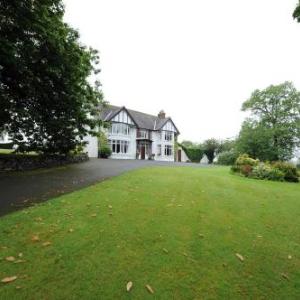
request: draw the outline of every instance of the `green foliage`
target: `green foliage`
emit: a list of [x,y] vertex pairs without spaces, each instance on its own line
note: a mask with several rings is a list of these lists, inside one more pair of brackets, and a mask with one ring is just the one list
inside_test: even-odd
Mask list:
[[299,23],[300,21],[300,0],[293,14],[294,19],[296,19]]
[[104,158],[109,158],[111,156],[112,152],[111,148],[107,145],[103,145],[103,147],[102,145],[99,151],[99,157]]
[[208,159],[210,164],[214,162],[213,161],[215,157],[216,153],[217,153],[220,146],[220,145],[219,141],[213,138],[212,138],[203,142],[202,146],[203,150],[206,155]]
[[252,159],[249,155],[245,154],[239,156],[234,165],[232,166],[231,171],[235,173],[239,173],[247,177],[258,179],[263,179],[276,181],[299,182],[299,174],[297,170],[297,167],[292,164],[278,161],[271,164],[267,163],[259,162],[259,160]]
[[284,162],[280,162],[280,161],[272,164],[272,167],[277,169],[283,172],[284,176],[284,180],[290,182],[299,182],[299,174],[297,170],[297,167],[290,163]]
[[236,143],[236,151],[239,153],[248,153],[252,157],[257,158],[262,161],[267,160],[271,161],[276,160],[276,154],[272,145],[272,132],[267,128],[266,128],[260,123],[254,120],[247,119],[243,124]]
[[196,148],[192,147],[194,148],[185,147],[185,146],[181,144],[177,144],[182,147],[182,148],[185,152],[187,156],[191,162],[199,163],[202,158],[204,153],[202,149],[200,147]]
[[226,151],[222,152],[218,155],[218,162],[216,162],[220,165],[233,165],[235,162],[238,156],[238,155],[235,151],[231,150],[230,151]]
[[97,51],[84,47],[79,41],[79,33],[67,25],[63,20],[64,8],[62,0],[33,1],[29,0],[20,1],[14,0],[0,0],[0,131],[4,129],[9,135],[14,144],[18,146],[18,152],[33,151],[48,153],[57,153],[66,154],[83,144],[82,139],[87,133],[96,134],[96,127],[99,123],[95,117],[98,113],[98,108],[103,98],[97,82],[93,87],[86,78],[100,71],[96,68],[99,58]]
[[[290,81],[279,85],[272,85],[261,91],[257,90],[253,92],[250,99],[243,103],[242,110],[251,112],[252,116],[244,125],[241,131],[238,144],[241,149],[246,151],[255,157],[272,161],[281,160],[288,160],[292,157],[295,147],[299,145],[300,137],[300,94]],[[248,138],[250,141],[246,142]]]
[[268,164],[261,163],[253,168],[252,172],[250,177],[257,179],[267,180],[278,181],[284,181],[284,173],[280,170],[276,168],[274,168]]
[[258,159],[254,159],[252,158],[247,154],[242,154],[241,156],[240,154],[236,161],[236,165],[239,166],[245,165],[256,166],[259,164],[259,160]]
[[13,143],[0,143],[0,149],[13,149]]
[[217,150],[218,153],[233,151],[235,148],[236,144],[236,140],[230,139],[227,139],[219,141],[219,146]]

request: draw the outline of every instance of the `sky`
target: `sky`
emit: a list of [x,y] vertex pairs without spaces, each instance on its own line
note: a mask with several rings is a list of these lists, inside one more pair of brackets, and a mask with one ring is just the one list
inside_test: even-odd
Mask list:
[[101,72],[99,76],[106,101],[112,104],[156,115],[162,108],[170,116],[180,131],[179,140],[191,140],[197,143],[212,137],[220,139],[231,138],[237,136],[242,122],[247,114],[241,111],[241,104],[249,98],[255,89],[262,89],[272,84],[277,84],[290,80],[300,90],[300,25],[291,16],[298,0],[213,0],[125,0],[64,0],[66,8],[65,21],[80,32],[80,42],[98,50],[100,54],[100,62]]

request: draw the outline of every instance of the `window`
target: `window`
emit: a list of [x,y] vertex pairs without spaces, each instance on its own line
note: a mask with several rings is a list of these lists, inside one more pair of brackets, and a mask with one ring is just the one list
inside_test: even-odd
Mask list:
[[130,133],[130,129],[129,125],[120,123],[113,123],[110,129],[110,133],[114,135],[129,135]]
[[172,151],[173,153],[172,149],[172,146],[170,145],[165,145],[165,156],[172,156]]
[[142,138],[147,139],[148,137],[148,131],[146,130],[139,130],[138,133],[138,138]]
[[168,131],[163,132],[165,133],[164,137],[165,135],[165,141],[172,141],[173,137],[173,133]]
[[111,147],[112,153],[116,154],[120,153],[124,154],[128,153],[129,147],[129,141],[117,140],[110,140],[109,142]]
[[157,155],[160,156],[161,156],[162,152],[161,154],[161,145],[159,145],[161,144],[157,145]]

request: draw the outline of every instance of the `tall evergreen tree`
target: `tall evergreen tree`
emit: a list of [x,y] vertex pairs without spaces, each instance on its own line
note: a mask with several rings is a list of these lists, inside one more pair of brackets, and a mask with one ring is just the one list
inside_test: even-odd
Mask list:
[[9,135],[20,151],[35,151],[47,153],[67,153],[82,144],[82,139],[87,133],[95,134],[97,122],[96,118],[97,108],[102,101],[103,97],[98,85],[91,85],[88,80],[89,76],[100,71],[96,68],[99,58],[97,52],[80,44],[78,32],[63,22],[64,8],[62,0],[45,0],[41,1],[27,0],[0,0],[0,129],[5,130]]

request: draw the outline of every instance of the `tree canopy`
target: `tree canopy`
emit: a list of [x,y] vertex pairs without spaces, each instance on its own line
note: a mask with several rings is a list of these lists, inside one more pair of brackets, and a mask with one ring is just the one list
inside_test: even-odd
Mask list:
[[83,144],[82,139],[87,133],[96,134],[95,129],[98,122],[95,117],[98,107],[102,102],[103,97],[98,84],[93,85],[88,81],[88,77],[99,72],[97,66],[99,59],[97,52],[80,44],[78,32],[63,22],[64,8],[61,0],[34,1],[30,0],[0,0],[0,128],[8,133],[14,144],[18,146],[18,151],[35,151],[47,153],[67,153]]
[[243,102],[242,110],[251,112],[251,117],[245,121],[240,133],[238,141],[238,147],[240,151],[248,153],[254,157],[264,160],[287,160],[291,158],[293,154],[293,150],[299,145],[300,135],[300,94],[290,81],[279,85],[272,85],[263,90],[255,90],[248,101]]
[[300,22],[300,0],[293,14],[293,17],[299,22]]

